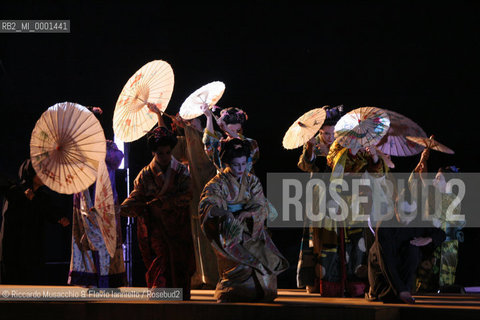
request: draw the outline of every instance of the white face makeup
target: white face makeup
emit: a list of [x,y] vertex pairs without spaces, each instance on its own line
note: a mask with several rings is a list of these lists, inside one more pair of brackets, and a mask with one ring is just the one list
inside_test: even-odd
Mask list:
[[441,193],[445,193],[446,191],[446,181],[445,177],[443,173],[439,171],[436,175],[434,180],[433,184]]
[[246,155],[241,157],[233,158],[230,164],[227,164],[227,165],[232,171],[233,175],[237,177],[238,178],[242,177],[246,169],[247,161]]

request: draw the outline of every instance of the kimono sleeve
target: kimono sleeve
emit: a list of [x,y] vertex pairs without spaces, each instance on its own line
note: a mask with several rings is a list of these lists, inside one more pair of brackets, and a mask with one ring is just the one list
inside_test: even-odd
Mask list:
[[318,172],[319,170],[317,166],[315,165],[315,161],[316,157],[312,149],[312,155],[311,159],[308,159],[307,154],[307,148],[306,143],[303,147],[303,149],[302,154],[301,154],[297,165],[299,169],[305,172]]
[[143,170],[137,177],[134,182],[134,188],[128,197],[121,205],[120,210],[120,214],[123,216],[128,216],[133,217],[142,216],[147,202],[145,191],[145,180],[143,176],[144,172]]
[[177,137],[178,141],[173,150],[172,149],[172,153],[173,157],[183,163],[187,161],[188,161],[186,151],[186,147],[187,143],[186,138],[185,136],[179,136]]
[[255,176],[251,175],[252,181],[251,179],[250,189],[251,197],[245,207],[245,210],[254,213],[252,216],[254,224],[253,225],[252,237],[256,239],[262,232],[264,228],[264,224],[266,219],[268,215],[267,204],[263,191],[263,188],[261,184],[259,179]]
[[240,135],[241,138],[246,140],[249,141],[251,149],[249,162],[250,160],[251,164],[251,165],[255,164],[258,160],[260,157],[260,155],[258,143],[256,140],[248,138],[246,138]]
[[224,199],[225,196],[222,191],[222,184],[218,176],[217,176],[210,180],[204,188],[200,197],[200,201],[199,203],[198,210],[201,221],[201,227],[204,233],[209,240],[213,240],[217,238],[219,231],[219,217],[215,217],[210,214],[211,210],[216,207],[216,208],[227,209],[227,205]]
[[203,220],[207,219],[212,208],[216,207],[223,209],[227,209],[227,205],[223,195],[222,186],[220,179],[216,176],[211,180],[207,183],[202,192],[200,198],[199,207],[199,216],[200,214]]
[[175,205],[181,207],[189,206],[190,202],[193,197],[192,188],[192,180],[188,171],[186,167],[183,167],[179,170],[176,181],[176,190],[175,194],[171,195],[174,200]]
[[211,132],[206,129],[205,129],[202,141],[204,145],[204,149],[207,156],[213,164],[219,168],[221,167],[221,166],[219,150],[221,135],[219,132]]

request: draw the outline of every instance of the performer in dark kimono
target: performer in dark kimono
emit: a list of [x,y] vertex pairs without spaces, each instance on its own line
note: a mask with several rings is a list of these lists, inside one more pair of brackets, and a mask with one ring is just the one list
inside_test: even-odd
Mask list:
[[[396,217],[394,224],[387,227],[381,227],[386,222],[378,221],[375,233],[375,240],[369,252],[368,261],[368,277],[370,286],[369,291],[366,295],[367,300],[381,300],[385,302],[402,302],[410,304],[416,302],[411,294],[415,282],[416,272],[422,257],[422,248],[429,246],[435,248],[441,245],[445,238],[445,232],[428,221],[422,221],[423,214],[418,212],[414,215],[405,215],[408,211],[406,202],[397,200]],[[421,160],[414,171],[417,175],[411,174],[409,181],[409,187],[403,190],[398,190],[398,194],[410,193],[416,208],[425,208],[432,213],[434,209],[432,206],[422,206],[412,187],[415,177],[423,181],[423,175],[426,171],[426,161],[428,157],[428,148],[422,154]],[[405,199],[403,196],[398,198]]]
[[[326,263],[326,261],[332,261],[338,259],[337,245],[338,241],[336,232],[328,228],[321,228],[310,225],[304,227],[302,236],[301,247],[297,269],[297,287],[302,288],[306,287],[308,293],[322,293],[322,296],[333,296],[338,293],[330,291],[329,278],[339,272],[331,269],[339,267],[333,263]],[[326,113],[326,119],[319,131],[318,135],[314,137],[303,146],[303,151],[296,166],[303,171],[312,173],[317,172],[331,172],[332,169],[327,165],[327,157],[330,147],[334,141],[334,129],[336,122],[340,119],[343,114],[343,106],[332,107],[324,106]],[[318,195],[318,188],[313,191]],[[326,271],[321,271],[323,267]],[[329,274],[326,278],[324,274]]]
[[369,251],[368,272],[370,287],[367,297],[368,300],[381,300],[385,302],[397,302],[402,301],[406,303],[414,303],[414,299],[411,295],[415,279],[417,268],[421,260],[421,252],[420,248],[431,243],[436,247],[440,245],[445,238],[445,233],[440,229],[432,227],[416,227],[408,228],[404,226],[400,226],[397,228],[377,228],[375,241]]
[[[215,255],[209,241],[201,229],[201,223],[198,211],[198,206],[201,193],[204,187],[216,174],[216,169],[214,165],[207,156],[204,150],[204,145],[202,140],[204,129],[199,118],[188,120],[181,119],[178,115],[172,118],[172,129],[177,132],[182,132],[184,135],[177,135],[178,142],[172,151],[173,157],[188,167],[192,183],[192,199],[190,205],[190,210],[192,233],[195,252],[196,271],[192,277],[191,282],[192,289],[214,289],[218,280],[218,270]],[[152,104],[148,104],[151,111],[157,114],[158,120],[158,126],[166,127],[162,114],[156,106]]]
[[148,146],[154,156],[150,164],[139,173],[134,183],[134,189],[126,200],[121,204],[121,215],[137,217],[139,246],[147,270],[146,275],[146,280],[148,288],[183,288],[183,298],[186,300],[190,299],[190,285],[191,277],[196,270],[191,228],[189,206],[192,198],[191,181],[187,168],[172,157],[171,152],[177,142],[175,135],[164,127],[158,127],[148,134]]
[[45,284],[43,277],[44,256],[43,237],[43,222],[58,223],[65,227],[70,223],[66,217],[62,217],[61,209],[55,205],[55,193],[46,187],[37,175],[29,158],[22,163],[19,172],[20,183],[8,185],[4,183],[1,191],[4,195],[6,200],[2,210],[2,220],[0,236],[0,258],[2,275],[0,280],[5,284]]

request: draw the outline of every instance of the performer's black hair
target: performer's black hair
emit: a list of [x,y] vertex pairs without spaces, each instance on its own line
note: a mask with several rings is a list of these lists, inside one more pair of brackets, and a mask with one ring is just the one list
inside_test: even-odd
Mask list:
[[171,131],[164,127],[157,127],[149,132],[147,137],[147,141],[148,147],[150,151],[154,152],[161,146],[170,146],[172,150],[177,143],[177,137]]
[[326,106],[325,110],[326,112],[326,118],[322,126],[335,126],[335,125],[338,121],[344,114],[344,109],[343,105],[341,105],[334,107]]
[[236,138],[230,139],[221,143],[220,157],[223,163],[230,164],[233,159],[244,156],[249,157],[251,150],[251,146],[248,140],[243,140]]

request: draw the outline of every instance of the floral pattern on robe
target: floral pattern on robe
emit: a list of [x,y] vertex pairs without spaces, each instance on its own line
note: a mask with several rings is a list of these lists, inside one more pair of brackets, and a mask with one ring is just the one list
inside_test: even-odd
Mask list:
[[122,203],[121,210],[122,215],[137,217],[137,231],[140,250],[147,270],[146,275],[147,287],[152,288],[183,288],[184,299],[188,300],[190,296],[190,279],[195,271],[195,260],[191,228],[189,207],[192,197],[190,176],[187,168],[172,157],[170,164],[164,173],[155,159],[139,173],[134,183],[134,189],[126,200]]
[[[259,179],[254,175],[245,173],[240,182],[230,173],[230,169],[226,168],[222,173],[218,173],[204,188],[199,207],[199,211],[203,220],[203,229],[216,251],[221,277],[216,289],[215,296],[219,302],[230,301],[272,301],[277,295],[276,279],[277,275],[288,268],[288,262],[277,249],[267,232],[265,225],[265,220],[268,214],[267,204]],[[227,210],[228,214],[221,217],[213,217],[210,212],[214,207]],[[241,221],[236,217],[242,212],[252,213],[252,217]]]
[[[124,263],[120,217],[117,211],[112,222],[115,222],[109,227],[114,229],[108,231],[114,233],[116,241],[113,244],[113,255],[109,254],[104,236],[101,230],[102,219],[99,213],[94,208],[95,202],[93,196],[96,184],[90,188],[80,193],[75,194],[73,202],[72,231],[72,250],[69,275],[68,280],[68,284],[103,288],[108,288],[125,286],[127,282]],[[123,158],[123,154],[112,141],[107,141],[107,153],[105,162],[113,194],[113,198],[116,209],[118,209],[118,196],[115,184],[115,171],[119,166]]]
[[[297,283],[298,287],[311,286],[308,292],[318,292],[323,296],[343,296],[346,290],[352,296],[363,296],[367,283],[367,256],[369,239],[374,237],[369,231],[355,226],[348,221],[340,223],[326,216],[322,221],[314,224],[313,232],[308,233],[304,230],[300,261],[302,263],[298,268]],[[331,146],[327,155],[327,165],[332,168],[331,180],[342,178],[350,173],[357,173],[368,172],[381,175],[388,169],[380,157],[376,164],[367,152],[359,152],[355,155],[335,141]],[[318,192],[313,195],[319,197],[327,196]],[[344,199],[347,203],[351,203],[352,198]],[[319,203],[314,199],[313,203]],[[318,210],[314,206],[314,211]]]

